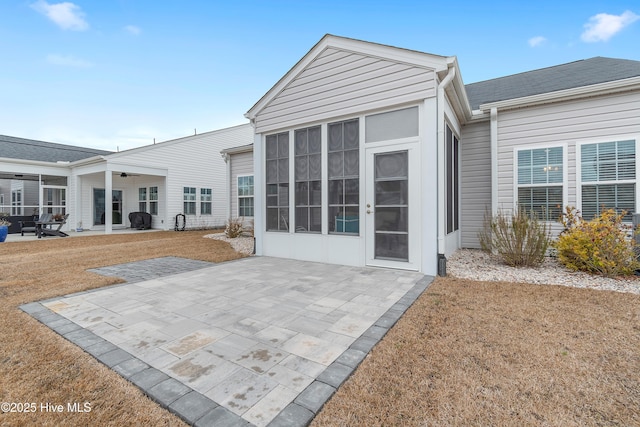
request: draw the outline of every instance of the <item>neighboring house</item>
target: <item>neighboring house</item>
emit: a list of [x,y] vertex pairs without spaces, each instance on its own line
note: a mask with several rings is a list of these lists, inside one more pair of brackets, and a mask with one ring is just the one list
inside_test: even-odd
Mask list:
[[152,228],[173,229],[176,214],[185,214],[187,228],[223,226],[228,217],[227,207],[228,195],[224,161],[219,154],[222,149],[250,143],[252,138],[252,127],[246,124],[115,153],[3,136],[0,148],[0,170],[3,178],[20,178],[31,177],[36,183],[42,178],[41,190],[42,198],[38,203],[28,207],[47,211],[48,189],[56,189],[61,200],[56,208],[70,214],[67,227],[74,228],[82,224],[83,229],[100,230],[109,233],[115,228],[129,227],[128,213],[142,211],[152,214]]
[[638,212],[638,195],[636,154],[640,137],[640,61],[596,58],[463,86],[457,59],[327,35],[245,114],[254,127],[254,205],[257,254],[359,266],[364,265],[418,270],[426,274],[444,273],[446,257],[460,247],[479,247],[477,238],[485,213],[520,207],[536,213],[559,229],[556,222],[564,205],[574,205],[589,219],[604,206]]

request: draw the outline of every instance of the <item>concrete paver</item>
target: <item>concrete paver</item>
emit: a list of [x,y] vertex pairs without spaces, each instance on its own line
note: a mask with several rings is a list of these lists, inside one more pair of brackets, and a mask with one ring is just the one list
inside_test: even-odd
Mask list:
[[415,272],[383,269],[350,267],[263,257],[254,257],[222,264],[217,264],[167,257],[92,270],[97,273],[124,277],[129,283],[23,305],[23,310],[75,343],[142,389],[152,398],[193,425],[303,426],[307,424],[410,305],[426,288],[432,279]]

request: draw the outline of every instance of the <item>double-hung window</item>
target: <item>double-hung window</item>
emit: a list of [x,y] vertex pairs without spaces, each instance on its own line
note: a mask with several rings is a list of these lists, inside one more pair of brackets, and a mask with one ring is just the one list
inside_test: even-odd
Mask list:
[[320,126],[303,129],[295,130],[295,210],[296,232],[321,232],[321,130]]
[[149,213],[152,215],[158,215],[158,187],[156,186],[152,186],[154,187],[149,187]]
[[266,141],[265,145],[266,151],[266,226],[267,231],[289,231],[289,132],[284,132],[277,134],[266,136]]
[[630,220],[630,215],[635,212],[636,174],[636,140],[625,140],[599,143],[581,144],[581,195],[582,201],[581,205],[583,218],[588,220],[600,214],[603,209],[613,208],[619,213],[624,210],[628,213],[624,220]]
[[338,233],[359,234],[359,119],[348,120],[348,121],[332,123],[328,124],[328,194],[329,198],[328,231],[332,233]]
[[563,163],[563,147],[551,147],[547,148],[526,149],[517,151],[517,194],[518,208],[529,214],[535,214],[538,219],[545,221],[558,221],[562,215],[564,178]]
[[139,204],[139,211],[142,212],[147,212],[147,188],[145,187],[140,187],[138,192]]
[[254,217],[254,175],[237,176],[238,184],[238,217]]
[[212,215],[212,188],[200,188],[200,215]]
[[196,187],[183,187],[183,206],[185,215],[196,215]]

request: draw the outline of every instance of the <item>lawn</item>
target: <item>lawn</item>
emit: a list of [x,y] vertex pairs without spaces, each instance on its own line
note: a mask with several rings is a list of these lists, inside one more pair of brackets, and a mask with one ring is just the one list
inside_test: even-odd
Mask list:
[[[552,286],[475,282],[441,277],[425,292],[316,417],[313,426],[540,425],[640,425],[640,296],[636,295]],[[3,251],[0,278],[0,402],[48,403],[90,402],[90,413],[0,413],[0,425],[184,425],[181,421],[151,401],[134,386],[61,337],[19,310],[20,304],[116,283],[117,279],[89,273],[85,269],[162,256],[178,256],[218,262],[239,257],[225,242],[201,238],[206,232],[194,232],[164,232],[42,240],[0,244]]]

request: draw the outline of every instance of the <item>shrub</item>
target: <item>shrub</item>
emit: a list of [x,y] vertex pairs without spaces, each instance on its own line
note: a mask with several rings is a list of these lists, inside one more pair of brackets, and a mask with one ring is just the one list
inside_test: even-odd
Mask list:
[[485,216],[483,229],[479,234],[480,243],[483,250],[496,253],[500,255],[505,264],[516,267],[521,266],[533,267],[542,264],[551,240],[548,227],[545,222],[540,222],[534,213],[529,214],[521,210],[516,210],[511,214],[500,211],[493,217],[487,212]]
[[226,222],[225,235],[229,238],[237,238],[242,234],[243,230],[243,218],[231,218]]
[[558,260],[568,268],[575,271],[583,271],[608,277],[614,277],[622,275],[632,275],[640,266],[637,257],[635,240],[628,237],[631,227],[621,222],[626,212],[617,213],[612,209],[605,210],[597,217],[590,221],[583,221],[579,216],[579,212],[568,208],[565,214],[569,221],[564,222],[566,229],[561,234],[555,244],[558,251]]

